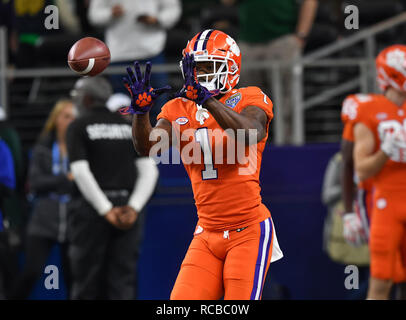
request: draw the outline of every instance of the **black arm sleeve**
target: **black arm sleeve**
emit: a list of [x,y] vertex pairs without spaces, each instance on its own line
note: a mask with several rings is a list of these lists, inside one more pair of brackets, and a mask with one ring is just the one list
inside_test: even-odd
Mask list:
[[73,121],[68,128],[66,137],[67,141],[67,146],[69,158],[70,163],[80,160],[88,160],[86,145],[86,131],[85,133],[86,128],[84,123],[83,123],[80,118]]

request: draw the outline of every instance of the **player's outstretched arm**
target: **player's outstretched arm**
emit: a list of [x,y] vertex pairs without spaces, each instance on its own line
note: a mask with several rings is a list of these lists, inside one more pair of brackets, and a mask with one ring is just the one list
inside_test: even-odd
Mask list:
[[344,208],[345,212],[353,212],[354,188],[354,164],[353,157],[354,143],[343,138],[341,145],[341,151],[343,162],[341,173],[342,197],[344,204]]
[[381,144],[381,149],[374,153],[373,152],[375,148],[375,140],[372,132],[367,126],[362,123],[358,123],[354,128],[354,136],[355,140],[354,149],[354,155],[355,169],[358,176],[361,181],[369,178],[377,174],[382,168],[388,159],[388,155],[383,151],[387,149],[385,143]]
[[[162,139],[168,139],[167,147],[171,147],[172,137],[172,128],[171,123],[167,120],[163,118],[159,119],[155,127],[152,127],[150,123],[149,114],[143,115],[134,115],[133,119],[132,128],[133,143],[135,148],[139,155],[144,156],[149,156],[151,148],[156,144],[162,141]],[[161,152],[166,151],[161,149]]]
[[[150,124],[149,113],[156,99],[162,94],[171,90],[171,86],[167,86],[157,89],[152,88],[150,84],[151,70],[152,67],[150,62],[146,63],[145,73],[143,78],[140,68],[139,61],[134,61],[134,72],[131,67],[127,67],[127,72],[128,76],[123,79],[124,86],[127,88],[131,96],[131,105],[120,110],[121,113],[126,114],[134,114],[132,130],[133,141],[136,151],[143,156],[149,156],[149,152],[152,146],[160,141],[163,136],[171,138],[171,126],[170,122],[164,119],[160,119],[154,129]],[[168,142],[170,146],[171,139]]]
[[261,141],[266,135],[267,115],[261,108],[254,106],[246,106],[239,114],[213,97],[208,99],[204,105],[213,116],[221,127],[225,130],[227,129],[231,129],[237,133],[237,130],[245,130],[245,140],[248,145],[249,142],[249,129],[255,130],[257,137],[256,142]]

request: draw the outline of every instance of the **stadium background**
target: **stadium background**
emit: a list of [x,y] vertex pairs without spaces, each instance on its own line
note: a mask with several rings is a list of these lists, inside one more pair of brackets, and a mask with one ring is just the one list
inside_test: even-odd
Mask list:
[[[265,204],[271,209],[280,245],[285,255],[284,259],[271,265],[270,272],[264,290],[263,299],[356,299],[362,294],[361,290],[350,292],[344,288],[345,265],[333,262],[323,249],[323,227],[327,211],[321,200],[321,190],[325,168],[332,155],[338,151],[341,132],[340,112],[342,99],[349,93],[376,91],[372,58],[385,46],[396,43],[403,43],[406,24],[406,1],[397,0],[319,1],[318,13],[304,51],[304,58],[298,64],[299,70],[295,95],[295,142],[287,145],[276,128],[277,116],[271,125],[271,140],[264,153],[261,175],[262,193]],[[94,36],[103,40],[103,31],[87,26],[81,34],[65,34],[62,26],[61,30],[51,31],[44,30],[40,44],[24,52],[18,57],[9,56],[9,63],[14,68],[1,69],[2,98],[6,97],[7,120],[18,131],[24,151],[24,160],[28,164],[31,149],[54,102],[61,96],[66,96],[77,78],[66,66],[66,54],[73,43],[84,36]],[[139,299],[167,299],[186,249],[191,239],[196,221],[196,214],[189,181],[182,165],[161,165],[159,186],[148,207],[143,241],[137,274]],[[227,31],[238,40],[238,12],[217,6],[217,1],[185,1],[181,21],[169,32],[165,52],[170,83],[174,87],[180,87],[181,80],[177,65],[181,51],[189,38],[201,29],[209,27],[223,14],[232,24]],[[31,299],[66,299],[63,284],[60,290],[44,290],[42,278],[31,295]],[[359,8],[359,30],[347,30],[344,26],[344,8],[352,4]],[[59,265],[60,261],[59,249],[56,245],[47,263]],[[274,62],[263,62],[242,67],[261,68],[268,63],[272,75]],[[29,215],[15,219],[17,227],[22,226]],[[113,73],[119,70],[108,67],[106,74]],[[7,42],[1,42],[3,58]],[[270,89],[271,100],[278,101]],[[22,252],[20,262],[24,264],[24,256]],[[45,6],[53,1],[42,1]]]

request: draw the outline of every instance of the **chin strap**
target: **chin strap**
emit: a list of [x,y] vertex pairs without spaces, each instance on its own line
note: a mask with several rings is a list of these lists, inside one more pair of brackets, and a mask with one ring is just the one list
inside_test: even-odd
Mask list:
[[205,120],[209,118],[209,113],[207,109],[202,107],[201,105],[197,104],[196,103],[197,109],[196,116],[196,120],[199,121],[200,125],[203,125]]

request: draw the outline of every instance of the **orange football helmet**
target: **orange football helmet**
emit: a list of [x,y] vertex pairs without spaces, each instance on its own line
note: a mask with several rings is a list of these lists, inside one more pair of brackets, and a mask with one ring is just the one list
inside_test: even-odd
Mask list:
[[[225,93],[229,91],[237,85],[240,77],[241,57],[241,53],[236,41],[222,31],[217,30],[207,29],[194,36],[188,43],[182,54],[184,57],[186,53],[193,54],[196,62],[213,62],[213,73],[209,73],[201,75],[197,75],[197,81],[209,90],[220,90],[221,93]],[[182,62],[180,62],[181,69],[182,71]]]
[[376,59],[377,79],[379,87],[384,91],[389,87],[392,87],[398,90],[406,91],[406,45],[393,45],[386,48],[378,54]]

